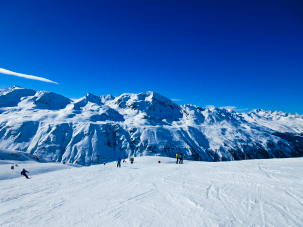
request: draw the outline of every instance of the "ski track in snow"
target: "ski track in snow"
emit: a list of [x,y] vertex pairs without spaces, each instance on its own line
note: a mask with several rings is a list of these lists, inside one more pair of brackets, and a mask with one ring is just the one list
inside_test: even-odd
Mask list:
[[[73,166],[63,165],[52,163],[18,162],[19,166],[12,171],[9,164],[0,165],[1,174],[7,176],[0,181],[0,226],[168,226],[303,226],[303,179],[301,174],[303,169],[303,158],[224,162],[216,163],[185,161],[183,165],[175,165],[171,158],[155,157],[142,157],[135,159],[135,164],[123,163],[121,168],[117,168],[115,163],[77,168]],[[26,168],[32,174],[28,180],[19,175],[22,168]],[[156,163],[160,159],[162,164]],[[52,166],[54,171],[49,172]],[[45,173],[42,168],[48,169]]]

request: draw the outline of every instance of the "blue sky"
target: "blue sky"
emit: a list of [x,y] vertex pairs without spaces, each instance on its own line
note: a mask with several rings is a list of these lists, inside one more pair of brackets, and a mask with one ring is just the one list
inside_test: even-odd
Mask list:
[[303,2],[299,0],[244,1],[240,0],[167,1],[163,0],[95,1],[91,0],[83,1],[57,1],[16,0],[0,2],[0,67],[15,72],[46,78],[59,84],[45,82],[17,77],[10,75],[0,74],[0,89],[14,85],[39,90],[52,91],[71,98],[79,98],[89,92],[97,95],[110,94],[117,96],[123,93],[138,93],[153,90],[181,104],[190,103],[201,106],[213,105],[217,107],[226,106],[233,106],[240,110],[249,110],[257,108],[303,114]]

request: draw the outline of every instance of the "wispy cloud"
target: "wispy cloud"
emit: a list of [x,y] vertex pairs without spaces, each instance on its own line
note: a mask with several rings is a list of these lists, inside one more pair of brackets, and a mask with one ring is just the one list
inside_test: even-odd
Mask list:
[[[248,108],[244,109],[238,109],[237,107],[233,106],[223,106],[218,108],[223,109],[225,109],[235,111],[237,112],[246,111],[248,110]],[[213,105],[207,105],[204,107],[209,108],[215,108],[215,106]]]
[[173,101],[183,101],[180,99],[170,99]]
[[222,107],[218,107],[221,109],[234,110],[237,108],[234,106],[224,106]]
[[28,79],[37,80],[45,82],[53,83],[58,84],[57,82],[52,81],[45,78],[35,76],[31,75],[29,75],[18,73],[8,70],[1,68],[0,69],[0,73],[8,75],[16,76],[21,77]]
[[221,107],[218,108],[222,109],[232,110],[238,112],[249,110],[247,109],[249,108],[243,109],[238,109],[237,107],[233,106],[225,106]]
[[249,109],[247,108],[245,109],[235,109],[235,111],[247,111]]

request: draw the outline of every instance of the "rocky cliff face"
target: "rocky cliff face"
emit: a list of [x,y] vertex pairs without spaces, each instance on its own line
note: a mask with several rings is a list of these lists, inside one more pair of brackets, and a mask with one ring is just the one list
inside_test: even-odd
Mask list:
[[0,148],[18,150],[26,152],[49,161],[76,163],[84,165],[97,164],[99,155],[99,162],[115,160],[119,156],[123,157],[149,155],[158,155],[174,157],[176,152],[183,152],[187,159],[212,161],[244,159],[245,155],[250,159],[261,158],[272,158],[299,157],[303,156],[303,117],[297,114],[259,110],[255,110],[248,113],[240,113],[218,108],[203,108],[192,105],[177,105],[167,98],[153,92],[134,94],[125,93],[118,97],[109,95],[97,96],[89,94],[82,98],[74,101],[55,93],[36,91],[15,86],[0,91]]

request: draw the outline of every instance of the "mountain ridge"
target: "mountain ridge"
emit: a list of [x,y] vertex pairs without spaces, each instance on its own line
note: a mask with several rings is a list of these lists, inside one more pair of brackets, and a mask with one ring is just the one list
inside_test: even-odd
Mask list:
[[245,158],[245,152],[247,158],[274,158],[301,157],[303,153],[303,116],[276,111],[266,111],[258,109],[245,113],[240,113],[222,108],[209,108],[188,104],[178,105],[169,99],[153,91],[138,94],[130,93],[125,93],[117,97],[109,95],[98,96],[88,93],[80,99],[72,100],[52,92],[36,91],[16,86],[1,90],[0,97],[0,148],[23,151],[49,161],[76,163],[84,165],[97,164],[97,155],[101,156],[103,161],[109,161],[118,156],[124,157],[150,155],[160,155],[174,158],[176,152],[183,152],[187,159],[211,161],[226,160],[240,160]]

